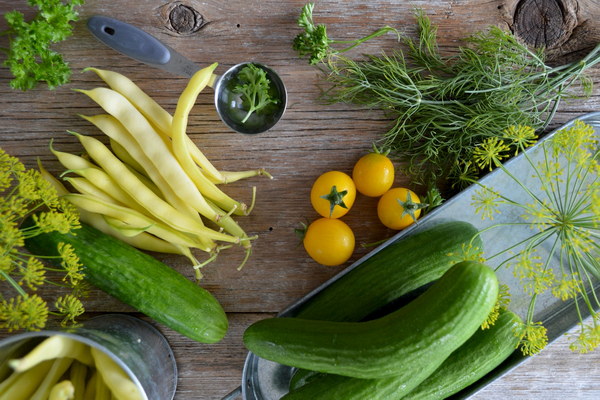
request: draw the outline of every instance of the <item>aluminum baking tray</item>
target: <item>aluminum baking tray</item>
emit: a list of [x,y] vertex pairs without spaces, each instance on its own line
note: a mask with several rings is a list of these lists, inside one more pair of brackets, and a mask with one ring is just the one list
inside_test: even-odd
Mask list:
[[[419,223],[400,232],[332,278],[281,312],[279,316],[293,316],[300,306],[352,269],[357,268],[367,259],[396,241],[419,230],[447,220],[457,220],[468,221],[480,230],[491,225],[489,220],[484,220],[476,213],[472,204],[472,197],[478,186],[472,185],[421,219]],[[294,369],[286,366],[263,359],[249,352],[244,366],[241,389],[244,400],[277,400],[288,392],[288,385]],[[556,339],[579,322],[574,302],[563,302],[548,294],[538,298],[536,314],[534,320],[543,322],[548,331],[548,338],[550,342]],[[516,243],[519,237],[526,238],[531,231],[527,225],[508,227],[502,230],[494,229],[482,235],[486,257],[503,250],[507,245],[502,243],[502,237],[511,237],[511,243]],[[497,368],[479,381],[457,394],[453,398],[466,398],[480,390],[492,381],[504,375],[521,363],[529,359],[516,352]],[[511,293],[511,310],[522,316],[526,315],[529,299],[522,290],[519,282],[508,268],[499,268],[498,275],[500,282],[508,285]],[[525,201],[529,198],[525,191],[521,188],[501,170],[495,170],[482,178],[481,182],[504,193],[509,193],[512,199]],[[528,186],[530,190],[539,193],[538,185],[528,185],[533,178],[528,162],[522,154],[505,163],[506,168]],[[522,219],[513,207],[495,215],[493,224]],[[600,112],[594,112],[576,118],[594,127],[597,137],[600,136]],[[538,145],[527,150],[527,155],[536,162],[542,154]],[[544,137],[542,141],[547,140],[559,130],[572,125],[575,118]],[[549,246],[537,249],[542,257],[549,253]],[[487,262],[491,267],[497,267],[502,260]],[[599,282],[595,287],[600,288]]]

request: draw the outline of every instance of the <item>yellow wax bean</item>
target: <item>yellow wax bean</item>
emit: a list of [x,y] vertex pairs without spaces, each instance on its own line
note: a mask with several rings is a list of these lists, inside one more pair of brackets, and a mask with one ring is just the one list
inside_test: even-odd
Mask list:
[[87,169],[76,170],[72,170],[72,172],[78,174],[84,178],[92,185],[99,189],[111,198],[115,200],[119,203],[135,210],[143,214],[152,215],[143,205],[139,204],[136,200],[120,187],[119,183],[104,171],[97,168],[85,168]]
[[217,64],[216,63],[195,73],[179,98],[173,118],[172,129],[172,135],[173,149],[175,156],[186,172],[202,193],[225,210],[231,211],[235,214],[242,215],[246,213],[247,207],[243,204],[234,200],[225,194],[197,168],[188,149],[186,138],[188,137],[186,132],[187,128],[189,114],[195,103],[198,95],[206,86]]
[[202,224],[184,214],[159,197],[149,189],[133,174],[124,165],[103,143],[92,137],[76,134],[78,138],[88,153],[101,168],[119,184],[123,190],[136,200],[137,204],[138,203],[159,220],[176,229],[194,234],[201,235],[210,231]]
[[[87,68],[95,73],[114,90],[121,94],[126,98],[159,130],[169,136],[172,135],[171,130],[173,117],[151,97],[147,94],[132,81],[123,75],[116,72],[92,68]],[[222,183],[226,181],[221,174],[210,162],[190,138],[186,136],[186,143],[191,154],[194,160],[214,182]]]
[[38,169],[43,179],[44,179],[52,185],[57,192],[58,196],[66,195],[69,192],[64,185],[44,168],[42,164],[40,158],[37,159]]
[[120,220],[127,223],[132,226],[141,227],[149,226],[147,231],[173,244],[177,243],[189,247],[194,247],[204,251],[210,252],[215,248],[214,243],[207,240],[218,240],[231,243],[236,243],[240,240],[235,237],[204,227],[203,236],[194,235],[196,236],[187,235],[168,226],[133,210],[128,208],[104,202],[96,198],[78,194],[69,194],[64,197],[78,207],[91,212],[109,216]]
[[69,183],[77,192],[99,198],[103,200],[109,202],[114,202],[118,204],[123,204],[116,200],[116,199],[94,185],[87,179],[82,177],[67,177],[62,178]]
[[95,400],[111,400],[112,396],[111,390],[107,383],[102,375],[102,374],[99,373],[97,377],[96,383]]
[[74,398],[75,389],[73,383],[67,379],[56,384],[51,390],[49,395],[47,399],[50,400],[73,400]]
[[68,357],[62,357],[54,360],[53,364],[44,378],[37,388],[33,395],[31,396],[30,400],[45,400],[49,398],[50,393],[63,375],[69,368],[73,362],[73,359]]
[[[80,220],[107,234],[111,235],[139,249],[163,253],[178,254],[185,255],[196,264],[193,256],[188,255],[190,249],[184,248],[180,245],[174,245],[167,241],[150,234],[142,232],[133,237],[127,237],[123,235],[116,229],[108,225],[102,215],[94,213],[78,208],[80,215]],[[43,178],[54,186],[59,196],[69,194],[69,192],[60,181],[59,181],[44,168],[38,158],[38,168]]]
[[127,77],[119,73],[112,71],[93,68],[86,68],[86,71],[93,71],[112,89],[126,97],[147,119],[152,121],[158,128],[165,132],[170,130],[172,120],[172,116],[150,96],[146,94],[143,90]]
[[96,387],[98,379],[98,374],[96,369],[93,369],[90,378],[87,380],[84,393],[83,399],[86,400],[95,400]]
[[232,183],[244,179],[256,176],[265,176],[269,178],[269,179],[273,179],[272,175],[262,168],[254,170],[240,171],[220,171],[223,177],[223,180],[219,181],[212,179],[213,183]]
[[[137,160],[148,175],[151,181],[156,184],[162,194],[162,198],[166,200],[175,208],[181,211],[193,219],[198,223],[203,224],[197,212],[192,208],[181,198],[176,193],[160,173],[159,170],[148,158],[139,145],[123,125],[117,119],[110,115],[102,114],[94,116],[81,116],[97,127],[108,136],[123,146],[133,158]],[[146,186],[150,187],[144,179],[135,174]]]
[[118,400],[138,400],[143,398],[138,388],[128,376],[122,368],[106,354],[97,349],[92,348],[92,354],[94,358],[99,375],[116,397]]
[[[129,166],[141,174],[145,174],[146,173],[144,169],[137,160],[132,157],[126,149],[122,145],[112,138],[109,138],[110,147],[115,155],[125,164]],[[89,119],[84,116],[84,118]]]
[[202,215],[222,227],[228,232],[240,237],[244,232],[226,212],[216,213],[209,207],[205,199],[170,151],[161,140],[156,140],[156,133],[152,127],[139,111],[124,97],[117,92],[106,88],[96,88],[88,91],[83,90],[79,91],[90,97],[106,111],[121,122],[138,142],[148,157],[155,165],[170,186],[196,210]]
[[85,385],[88,369],[85,365],[75,361],[72,365],[69,371],[69,378],[72,383],[74,391],[73,400],[83,400],[85,391]]
[[19,359],[10,360],[9,365],[17,372],[22,372],[34,366],[39,363],[44,361],[62,357],[71,357],[89,366],[92,362],[88,347],[82,343],[64,335],[57,334],[49,337],[40,343],[26,355]]
[[0,384],[0,400],[29,400],[32,393],[34,393],[37,387],[42,381],[53,364],[53,360],[47,360],[37,364],[31,368],[23,372],[15,372],[10,377]]
[[50,146],[51,152],[56,156],[59,161],[67,170],[76,169],[91,168],[96,167],[93,163],[86,159],[80,156],[73,154],[59,151],[54,149],[51,141]]
[[100,214],[90,212],[86,210],[80,209],[80,220],[88,224],[105,233],[115,237],[139,249],[144,250],[162,253],[177,254],[183,254],[179,248],[173,244],[167,241],[146,232],[141,232],[134,236],[127,236],[123,234],[121,230],[105,221],[108,218]]

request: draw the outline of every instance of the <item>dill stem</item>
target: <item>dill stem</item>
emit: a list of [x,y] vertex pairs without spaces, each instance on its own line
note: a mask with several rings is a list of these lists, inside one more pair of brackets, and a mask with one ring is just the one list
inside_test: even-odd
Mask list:
[[4,279],[10,283],[21,296],[25,297],[28,295],[27,294],[15,280],[8,274],[4,271],[0,269],[0,274],[3,278]]
[[353,40],[333,40],[329,43],[336,44],[343,44],[352,43],[352,45],[337,51],[337,53],[340,53],[348,51],[371,39],[382,35],[388,32],[392,31],[397,33],[397,30],[391,27],[387,26],[379,29],[369,35],[359,39]]

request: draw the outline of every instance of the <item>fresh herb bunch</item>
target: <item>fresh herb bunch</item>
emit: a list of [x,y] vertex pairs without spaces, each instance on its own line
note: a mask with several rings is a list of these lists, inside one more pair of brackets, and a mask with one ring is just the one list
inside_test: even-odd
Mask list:
[[258,113],[265,111],[269,105],[273,105],[277,104],[279,100],[271,96],[271,82],[268,78],[265,70],[253,64],[248,64],[241,69],[236,76],[238,83],[233,90],[234,93],[241,94],[243,103],[247,111],[246,115],[241,122],[245,123],[254,111]]
[[[583,353],[596,349],[600,344],[600,302],[595,292],[588,293],[600,278],[600,142],[593,127],[577,120],[570,126],[559,131],[539,145],[541,154],[539,161],[534,162],[526,151],[523,155],[532,170],[527,184],[515,176],[502,164],[502,160],[513,154],[511,149],[499,142],[485,142],[477,146],[473,161],[482,166],[501,169],[525,194],[527,200],[518,201],[498,188],[492,188],[472,179],[480,188],[474,193],[472,204],[483,219],[491,219],[500,212],[499,207],[503,207],[503,213],[516,213],[522,217],[511,221],[495,224],[483,229],[480,233],[499,229],[498,235],[509,238],[510,234],[503,234],[501,230],[507,227],[524,225],[531,228],[532,234],[524,239],[520,240],[488,258],[507,257],[496,267],[509,266],[521,283],[526,294],[531,297],[526,320],[526,326],[521,348],[524,354],[534,354],[543,349],[547,342],[546,328],[538,321],[533,321],[537,298],[547,291],[563,301],[574,299],[580,321],[580,331],[570,345],[572,350]],[[513,128],[501,136],[528,136],[532,128],[522,126]],[[587,309],[593,318],[589,325],[584,325],[581,308]],[[549,249],[547,257],[541,255],[540,248],[543,244]],[[528,142],[518,144],[519,151],[524,151]]]
[[[0,328],[10,331],[21,329],[32,330],[39,330],[45,327],[49,313],[63,317],[63,324],[74,323],[76,317],[85,311],[79,298],[84,288],[83,276],[78,258],[71,246],[66,244],[58,245],[58,251],[62,260],[62,269],[52,269],[45,266],[41,259],[22,250],[26,239],[44,232],[59,231],[65,233],[80,227],[77,209],[69,203],[59,198],[54,188],[36,170],[26,169],[21,162],[0,148],[0,280],[5,282],[17,292],[14,297],[7,296],[4,290],[0,294]],[[70,288],[70,293],[59,297],[54,304],[56,311],[50,311],[47,302],[37,294],[37,289],[45,283]],[[46,275],[46,271],[57,271],[63,276],[61,281],[53,281]],[[31,218],[32,223],[22,224],[27,218]]]
[[[570,85],[579,80],[586,95],[591,93],[591,81],[581,74],[600,60],[600,45],[579,62],[552,68],[545,64],[542,51],[531,51],[510,34],[496,27],[469,37],[456,56],[441,56],[437,44],[437,30],[423,12],[418,11],[416,15],[419,31],[418,39],[404,38],[405,52],[400,49],[380,55],[366,55],[364,59],[357,61],[322,48],[319,31],[307,29],[304,9],[298,23],[304,30],[297,38],[309,36],[314,40],[302,39],[307,45],[303,52],[309,54],[309,45],[314,42],[314,52],[326,52],[329,56],[322,59],[329,85],[322,97],[328,103],[344,102],[384,110],[395,122],[382,139],[383,146],[391,149],[391,155],[406,165],[407,172],[415,182],[431,187],[436,185],[458,189],[464,175],[481,176],[481,171],[472,163],[473,153],[477,146],[511,126],[529,126],[538,132],[547,126]],[[519,143],[503,140],[506,146],[517,148]]]
[[4,49],[7,55],[4,65],[9,67],[14,77],[10,84],[13,89],[27,90],[35,88],[40,81],[45,81],[49,88],[52,89],[68,82],[71,75],[71,70],[60,54],[50,48],[52,44],[63,41],[72,34],[71,22],[77,20],[78,14],[76,6],[83,4],[85,0],[71,0],[64,3],[60,0],[28,0],[28,4],[33,7],[37,7],[38,12],[30,22],[26,22],[23,14],[16,10],[8,12],[4,16],[10,28],[2,33],[10,37],[10,49]]
[[[327,34],[326,25],[322,24],[315,24],[313,18],[314,3],[307,3],[302,9],[298,21],[298,25],[305,30],[295,37],[292,45],[293,49],[297,51],[301,57],[308,56],[310,64],[314,65],[330,57],[350,50],[366,41],[390,32],[398,33],[396,29],[388,26],[381,28],[369,35],[359,39],[353,40],[338,40],[330,39]],[[338,49],[332,46],[344,46]]]

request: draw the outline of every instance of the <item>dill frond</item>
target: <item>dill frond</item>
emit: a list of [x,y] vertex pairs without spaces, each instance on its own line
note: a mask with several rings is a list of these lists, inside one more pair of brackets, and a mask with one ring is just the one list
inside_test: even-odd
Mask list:
[[[62,260],[63,274],[62,282],[52,282],[46,273],[47,269],[44,263],[34,255],[26,253],[23,248],[26,239],[44,232],[59,231],[65,233],[77,229],[80,225],[78,212],[74,206],[60,198],[54,189],[41,175],[38,171],[26,168],[18,159],[7,154],[4,150],[0,148],[0,281],[4,281],[15,290],[15,295],[11,297],[3,292],[0,296],[0,328],[6,329],[10,332],[21,329],[30,330],[40,330],[46,326],[49,314],[64,315],[64,322],[75,322],[75,318],[83,312],[83,306],[78,298],[82,293],[80,288],[83,275],[80,262],[70,246],[60,246],[58,251]],[[44,284],[50,282],[70,289],[71,293],[61,298],[55,305],[58,311],[51,311],[46,301],[38,293]],[[32,216],[32,224],[22,224],[28,217]]]

